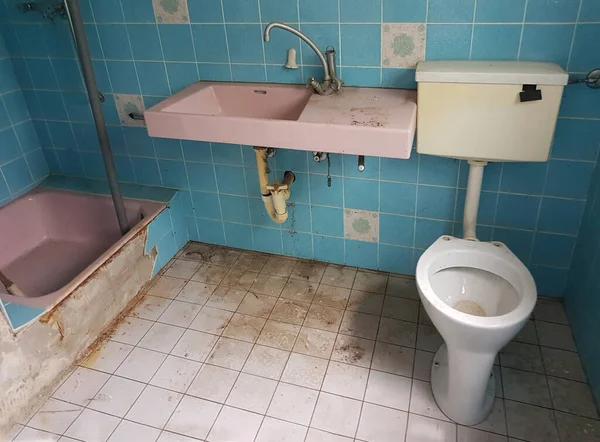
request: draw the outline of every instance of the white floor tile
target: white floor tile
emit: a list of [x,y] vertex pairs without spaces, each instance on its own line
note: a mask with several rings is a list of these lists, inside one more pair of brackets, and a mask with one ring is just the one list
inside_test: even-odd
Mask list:
[[200,305],[176,300],[173,300],[163,314],[159,317],[158,322],[181,327],[188,327],[192,322],[197,314],[202,308]]
[[591,391],[588,385],[584,383],[551,377],[547,377],[554,408],[561,411],[568,412],[588,418],[598,419],[598,413],[592,395]]
[[54,398],[86,407],[91,400],[111,376],[109,374],[100,372],[83,367],[78,367],[71,375],[53,394]]
[[208,261],[214,264],[217,264],[225,266],[232,266],[236,261],[242,253],[242,251],[236,249],[220,246],[219,246],[209,255]]
[[386,296],[383,307],[382,316],[413,322],[417,322],[419,311],[419,301],[393,296]]
[[533,314],[535,320],[558,323],[568,325],[568,319],[564,308],[561,302],[557,300],[552,300],[538,299]]
[[333,332],[337,332],[340,326],[343,316],[344,310],[338,309],[331,307],[314,304],[312,304],[309,309],[304,322],[303,326]]
[[62,437],[57,435],[47,432],[27,427],[25,427],[20,432],[18,436],[13,439],[10,435],[8,441],[21,442],[56,442]]
[[384,295],[371,293],[357,290],[352,290],[347,307],[347,310],[376,315],[379,316],[381,313],[384,300]]
[[107,441],[110,436],[120,422],[120,418],[112,416],[92,410],[86,409],[79,416],[68,429],[65,433],[66,436],[86,442],[102,442]]
[[171,352],[173,355],[200,362],[204,362],[219,338],[216,336],[209,334],[192,330],[186,330]]
[[504,404],[504,400],[500,398],[496,398],[494,404],[492,411],[484,421],[472,427],[483,431],[487,431],[499,434],[506,435],[507,433],[506,420],[506,416]]
[[165,429],[173,432],[200,439],[205,439],[217,417],[221,409],[221,405],[208,401],[188,396],[184,396],[166,425]]
[[116,371],[115,374],[120,376],[146,383],[149,382],[165,359],[167,355],[146,349],[138,348],[134,348],[130,354]]
[[71,438],[70,438],[66,436],[63,436],[58,439],[58,442],[81,442],[75,439]]
[[258,338],[266,321],[266,319],[248,315],[244,315],[236,312],[231,319],[223,332],[223,336],[248,342],[254,343]]
[[277,382],[272,380],[250,375],[245,373],[241,373],[238,378],[230,394],[226,401],[226,404],[235,407],[262,414],[266,413],[269,404],[277,386]]
[[190,438],[189,437],[174,433],[165,431],[163,431],[160,436],[157,442],[196,442],[199,440]]
[[430,352],[420,351],[422,350],[416,350],[415,355],[415,359],[413,377],[418,380],[429,381],[431,380],[431,371],[433,360],[435,354]]
[[352,288],[356,274],[357,270],[354,268],[346,267],[342,266],[328,265],[321,280],[321,283],[333,286],[343,287],[348,289]]
[[263,416],[246,411],[230,407],[224,406],[219,415],[207,439],[210,442],[253,442],[257,434],[263,418]]
[[63,434],[67,429],[80,414],[83,408],[77,405],[50,398],[46,402],[31,419],[28,423],[29,427],[58,434]]
[[273,417],[296,423],[302,425],[308,425],[310,421],[317,399],[318,395],[317,391],[302,387],[283,383],[279,383],[276,390],[268,410],[267,415]]
[[154,324],[138,344],[138,347],[140,347],[163,353],[168,353],[172,350],[186,330],[180,327],[176,327],[168,324],[154,323]]
[[170,355],[166,359],[150,382],[151,385],[183,393],[187,390],[198,372],[202,364],[191,360]]
[[320,283],[327,266],[327,264],[315,261],[299,260],[296,264],[290,276],[291,279],[306,280],[315,283]]
[[327,393],[321,392],[319,396],[311,423],[311,427],[349,437],[354,437],[357,429],[361,410],[361,402],[353,399],[345,398]]
[[293,348],[294,352],[327,359],[331,357],[336,337],[336,334],[328,331],[306,327],[302,327],[299,333]]
[[226,327],[233,314],[233,312],[218,309],[204,306],[189,327],[191,329],[216,335],[221,335]]
[[260,344],[285,350],[291,350],[295,343],[301,327],[296,325],[271,320],[267,320],[256,343]]
[[322,284],[318,288],[315,296],[313,300],[313,303],[320,305],[341,309],[345,309],[346,308],[351,291],[350,289]]
[[203,365],[187,392],[187,394],[217,402],[224,403],[238,376],[238,372],[224,368],[210,365]]
[[112,434],[108,440],[108,442],[132,442],[134,441],[155,442],[158,438],[160,434],[160,430],[133,422],[123,420]]
[[147,386],[133,406],[126,415],[126,419],[134,421],[138,423],[158,428],[163,428],[174,411],[183,395],[156,387],[152,386]]
[[273,275],[283,277],[289,277],[291,274],[298,260],[291,258],[284,257],[278,256],[270,256],[261,272],[265,274]]
[[508,442],[507,437],[502,435],[482,431],[474,428],[464,427],[459,425],[457,435],[457,442]]
[[505,398],[540,406],[551,407],[550,393],[547,385],[546,376],[543,375],[517,370],[510,369],[502,367],[502,374],[503,386]]
[[246,249],[233,265],[233,268],[248,271],[256,272],[260,272],[263,268],[267,261],[270,255],[263,253],[247,250]]
[[161,276],[153,286],[148,290],[148,294],[154,296],[171,299],[174,299],[181,290],[185,285],[187,281],[183,279],[176,278],[165,276]]
[[408,417],[408,413],[372,404],[366,403],[363,406],[357,434],[357,438],[365,441],[374,442],[397,442],[404,441],[406,430]]
[[260,345],[255,345],[250,354],[243,368],[243,372],[272,379],[279,380],[283,372],[290,353],[290,352]]
[[281,297],[283,298],[297,301],[310,303],[314,298],[319,284],[309,282],[304,280],[289,279],[286,283],[281,293]]
[[205,305],[209,307],[216,308],[233,312],[237,310],[247,292],[246,290],[239,290],[226,287],[220,285],[213,293],[208,300]]
[[358,290],[374,293],[384,294],[386,292],[386,288],[388,279],[388,275],[383,273],[360,270],[358,270],[354,280],[353,289]]
[[322,388],[323,391],[359,400],[363,400],[369,374],[369,370],[365,368],[360,367],[337,362],[331,361],[326,373]]
[[418,291],[416,286],[416,282],[414,278],[397,277],[390,275],[386,291],[386,295],[396,296],[405,298],[418,300],[419,296]]
[[584,382],[586,381],[586,376],[582,366],[580,358],[577,353],[545,347],[541,347],[541,350],[546,373],[548,375]]
[[204,263],[195,274],[191,277],[192,281],[201,282],[208,283],[206,284],[216,285],[220,284],[223,279],[229,270],[229,268],[225,266],[216,265],[208,263]]
[[313,428],[309,428],[305,442],[352,442],[353,439],[338,435],[327,432]]
[[256,277],[256,279],[253,284],[249,290],[253,293],[271,296],[274,297],[279,297],[287,281],[285,277],[274,276],[262,273]]
[[223,337],[220,337],[218,341],[209,355],[206,362],[210,364],[219,366],[235,370],[241,370],[253,346],[253,344]]
[[271,320],[283,322],[298,325],[302,325],[309,309],[309,305],[310,304],[283,298],[279,298],[275,304],[269,317]]
[[371,370],[366,390],[365,401],[398,409],[404,411],[408,411],[412,379],[401,376],[380,372],[375,370]]
[[110,337],[110,340],[131,345],[137,345],[142,338],[144,336],[154,323],[153,322],[142,319],[130,317],[126,317],[114,331]]
[[328,364],[328,360],[292,352],[283,373],[281,380],[288,383],[315,389],[320,389],[327,369]]
[[347,335],[338,334],[331,357],[332,360],[367,368],[370,367],[374,348],[375,341]]
[[414,349],[381,342],[377,342],[375,346],[372,363],[372,368],[377,370],[409,377],[412,377],[413,366],[415,355],[415,351]]
[[571,351],[577,351],[577,349],[569,326],[541,321],[535,321],[535,323],[540,345]]
[[92,369],[109,373],[113,373],[125,359],[134,347],[133,346],[112,341],[105,341],[95,350],[91,353],[81,365],[81,366]]
[[514,339],[514,341],[538,345],[539,343],[534,320],[528,320],[524,326],[517,335]]
[[248,292],[237,310],[237,313],[254,316],[261,318],[267,319],[271,313],[276,303],[278,298],[270,296],[257,294],[252,292]]
[[600,438],[600,421],[594,420],[557,411],[555,414],[561,441],[564,442],[597,442]]
[[450,421],[442,412],[439,408],[433,396],[430,383],[417,380],[413,380],[410,402],[410,412],[413,413],[441,420]]
[[524,343],[514,342],[509,342],[499,354],[500,363],[503,367],[507,367],[544,374],[544,365],[539,346]]
[[89,404],[88,408],[120,417],[124,417],[130,408],[137,399],[145,387],[145,384],[116,376],[112,376],[106,383]]
[[189,281],[183,289],[179,293],[176,298],[177,301],[182,301],[196,304],[200,305],[204,305],[209,298],[216,289],[218,285],[209,284],[201,282],[193,281]]
[[228,272],[222,281],[220,285],[241,290],[249,290],[256,279],[259,273],[237,269],[232,268]]
[[171,300],[167,298],[158,297],[154,296],[146,295],[142,302],[133,309],[129,315],[130,316],[152,321],[156,321],[160,315],[161,315],[171,302]]
[[456,424],[448,422],[445,422],[434,419],[413,414],[409,414],[406,442],[456,442]]
[[505,404],[508,433],[508,437],[513,437],[531,442],[556,442],[559,440],[553,411],[549,409],[507,400],[506,399]]
[[269,417],[265,417],[258,434],[255,442],[304,442],[307,431],[306,427],[291,423],[279,420]]
[[[25,428],[23,425],[19,424],[15,424],[9,429],[8,429],[4,435],[7,441],[10,442]],[[40,431],[31,429],[29,430],[36,431]]]
[[417,331],[417,324],[390,318],[385,318],[381,317],[377,339],[378,341],[415,348]]
[[435,327],[423,324],[419,324],[418,327],[416,347],[417,349],[426,351],[435,352],[439,349],[443,342],[443,339]]
[[379,324],[379,318],[378,316],[357,312],[345,311],[342,320],[339,332],[345,334],[374,340],[376,337]]
[[199,269],[200,265],[198,262],[178,259],[168,268],[164,275],[168,277],[173,277],[187,279],[191,278],[196,272]]

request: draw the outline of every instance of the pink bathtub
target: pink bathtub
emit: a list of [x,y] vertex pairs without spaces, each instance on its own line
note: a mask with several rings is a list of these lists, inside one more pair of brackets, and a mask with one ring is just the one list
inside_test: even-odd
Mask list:
[[125,236],[121,237],[111,197],[39,188],[0,208],[0,269],[26,294],[26,298],[11,296],[0,283],[0,299],[8,302],[42,308],[47,308],[61,301],[144,227],[164,208],[166,204],[134,200],[125,200],[126,211],[131,229]]

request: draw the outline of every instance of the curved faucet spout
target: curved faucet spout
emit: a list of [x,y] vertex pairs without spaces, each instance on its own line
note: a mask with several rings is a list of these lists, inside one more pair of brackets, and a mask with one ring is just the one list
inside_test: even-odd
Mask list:
[[271,29],[276,28],[280,28],[289,32],[295,35],[304,41],[315,53],[319,59],[323,67],[324,74],[323,83],[331,81],[330,70],[327,61],[324,56],[314,42],[310,38],[300,31],[284,23],[280,22],[270,22],[266,27],[264,33],[264,41],[269,43]]

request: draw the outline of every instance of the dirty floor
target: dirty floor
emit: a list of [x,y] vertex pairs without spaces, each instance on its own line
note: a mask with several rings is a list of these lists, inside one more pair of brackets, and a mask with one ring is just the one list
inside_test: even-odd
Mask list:
[[334,442],[357,441],[390,442],[497,442],[518,441],[544,442],[599,441],[600,423],[561,304],[541,299],[528,326],[503,351],[495,368],[498,396],[492,415],[474,428],[460,426],[448,421],[435,405],[428,380],[432,357],[442,341],[421,307],[413,279],[194,243],[187,246],[151,286],[144,301],[125,319],[110,338],[71,374],[36,413],[13,430],[14,441],[191,442],[201,440],[213,442]]

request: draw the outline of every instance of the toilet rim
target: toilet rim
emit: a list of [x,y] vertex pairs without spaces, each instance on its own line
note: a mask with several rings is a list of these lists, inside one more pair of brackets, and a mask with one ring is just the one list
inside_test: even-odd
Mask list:
[[[537,292],[535,283],[529,271],[519,259],[502,243],[488,243],[464,240],[447,236],[442,236],[422,255],[417,264],[416,279],[420,294],[435,308],[454,320],[465,325],[487,329],[500,328],[506,328],[528,319],[532,312],[537,299]],[[510,312],[500,316],[476,316],[458,311],[441,300],[431,286],[430,275],[441,270],[454,267],[466,267],[484,270],[494,274],[506,280],[513,286],[520,296],[520,300],[517,306]],[[491,261],[497,266],[493,269],[489,267]],[[448,258],[451,253],[454,258],[452,263]]]

